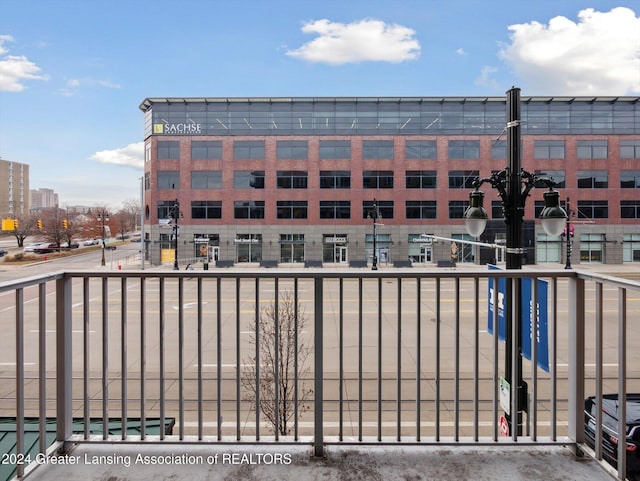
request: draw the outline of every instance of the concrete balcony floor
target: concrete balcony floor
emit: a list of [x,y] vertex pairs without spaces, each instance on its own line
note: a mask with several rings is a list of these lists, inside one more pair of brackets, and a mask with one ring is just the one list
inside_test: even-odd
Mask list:
[[311,459],[309,448],[304,445],[276,445],[270,444],[250,445],[135,444],[118,443],[114,444],[79,444],[68,455],[67,461],[77,461],[79,464],[42,464],[28,476],[28,480],[63,480],[67,481],[110,480],[124,481],[143,480],[203,481],[208,480],[342,480],[485,480],[489,481],[552,480],[611,481],[614,476],[588,456],[577,458],[569,448],[560,446],[383,446],[328,446],[326,459]]

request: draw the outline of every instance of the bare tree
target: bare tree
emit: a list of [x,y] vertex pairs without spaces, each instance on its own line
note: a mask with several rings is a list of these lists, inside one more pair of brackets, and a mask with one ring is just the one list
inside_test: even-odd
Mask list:
[[[254,353],[250,358],[243,361],[242,384],[246,394],[244,399],[253,403],[254,407],[258,404],[261,412],[269,422],[274,432],[283,435],[289,435],[296,411],[299,416],[308,409],[308,402],[312,398],[313,390],[305,387],[304,379],[309,377],[310,369],[306,364],[312,349],[298,333],[302,333],[308,320],[300,303],[296,303],[291,290],[281,291],[277,305],[271,304],[261,308],[258,323],[252,323],[249,341]],[[256,359],[255,349],[257,345],[260,359]]]

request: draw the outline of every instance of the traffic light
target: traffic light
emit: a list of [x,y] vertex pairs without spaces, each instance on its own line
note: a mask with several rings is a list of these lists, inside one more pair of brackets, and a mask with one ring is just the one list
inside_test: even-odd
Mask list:
[[19,221],[16,219],[14,219],[13,222],[14,226],[14,230],[17,230],[19,226]]
[[63,219],[62,224],[62,225],[64,229],[68,229],[68,221],[67,219]]
[[43,226],[42,221],[43,220],[39,219],[37,221],[37,228],[40,230],[42,230]]

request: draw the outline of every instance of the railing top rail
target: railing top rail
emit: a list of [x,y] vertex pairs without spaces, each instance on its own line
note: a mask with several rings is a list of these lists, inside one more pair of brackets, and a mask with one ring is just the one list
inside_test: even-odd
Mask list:
[[486,278],[578,278],[594,282],[600,282],[625,288],[640,291],[640,282],[600,273],[580,270],[551,269],[547,270],[535,269],[492,270],[473,268],[461,268],[453,270],[421,269],[412,268],[374,271],[347,269],[323,269],[317,268],[295,269],[280,268],[266,270],[234,269],[199,271],[152,270],[101,271],[89,270],[74,270],[62,271],[0,283],[0,293],[56,280],[65,277],[88,278],[143,278],[147,279],[160,278],[169,279],[173,278],[266,279],[289,279],[293,278],[304,279],[315,279],[319,278],[332,279],[399,279],[463,279]]
[[34,276],[27,277],[16,280],[0,282],[0,293],[33,286],[39,284],[56,280],[64,277],[68,274],[62,271],[57,271],[59,272],[50,273]]

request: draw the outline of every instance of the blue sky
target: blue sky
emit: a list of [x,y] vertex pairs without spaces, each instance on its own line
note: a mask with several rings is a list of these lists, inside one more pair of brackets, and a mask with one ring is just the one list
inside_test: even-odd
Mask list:
[[143,115],[138,106],[147,97],[443,96],[503,96],[510,86],[520,86],[523,95],[640,95],[640,1],[610,0],[268,0],[2,0],[0,15],[0,159],[30,164],[30,188],[53,188],[59,195],[61,207],[77,205],[121,207],[123,201],[139,198],[139,179],[142,175]]

